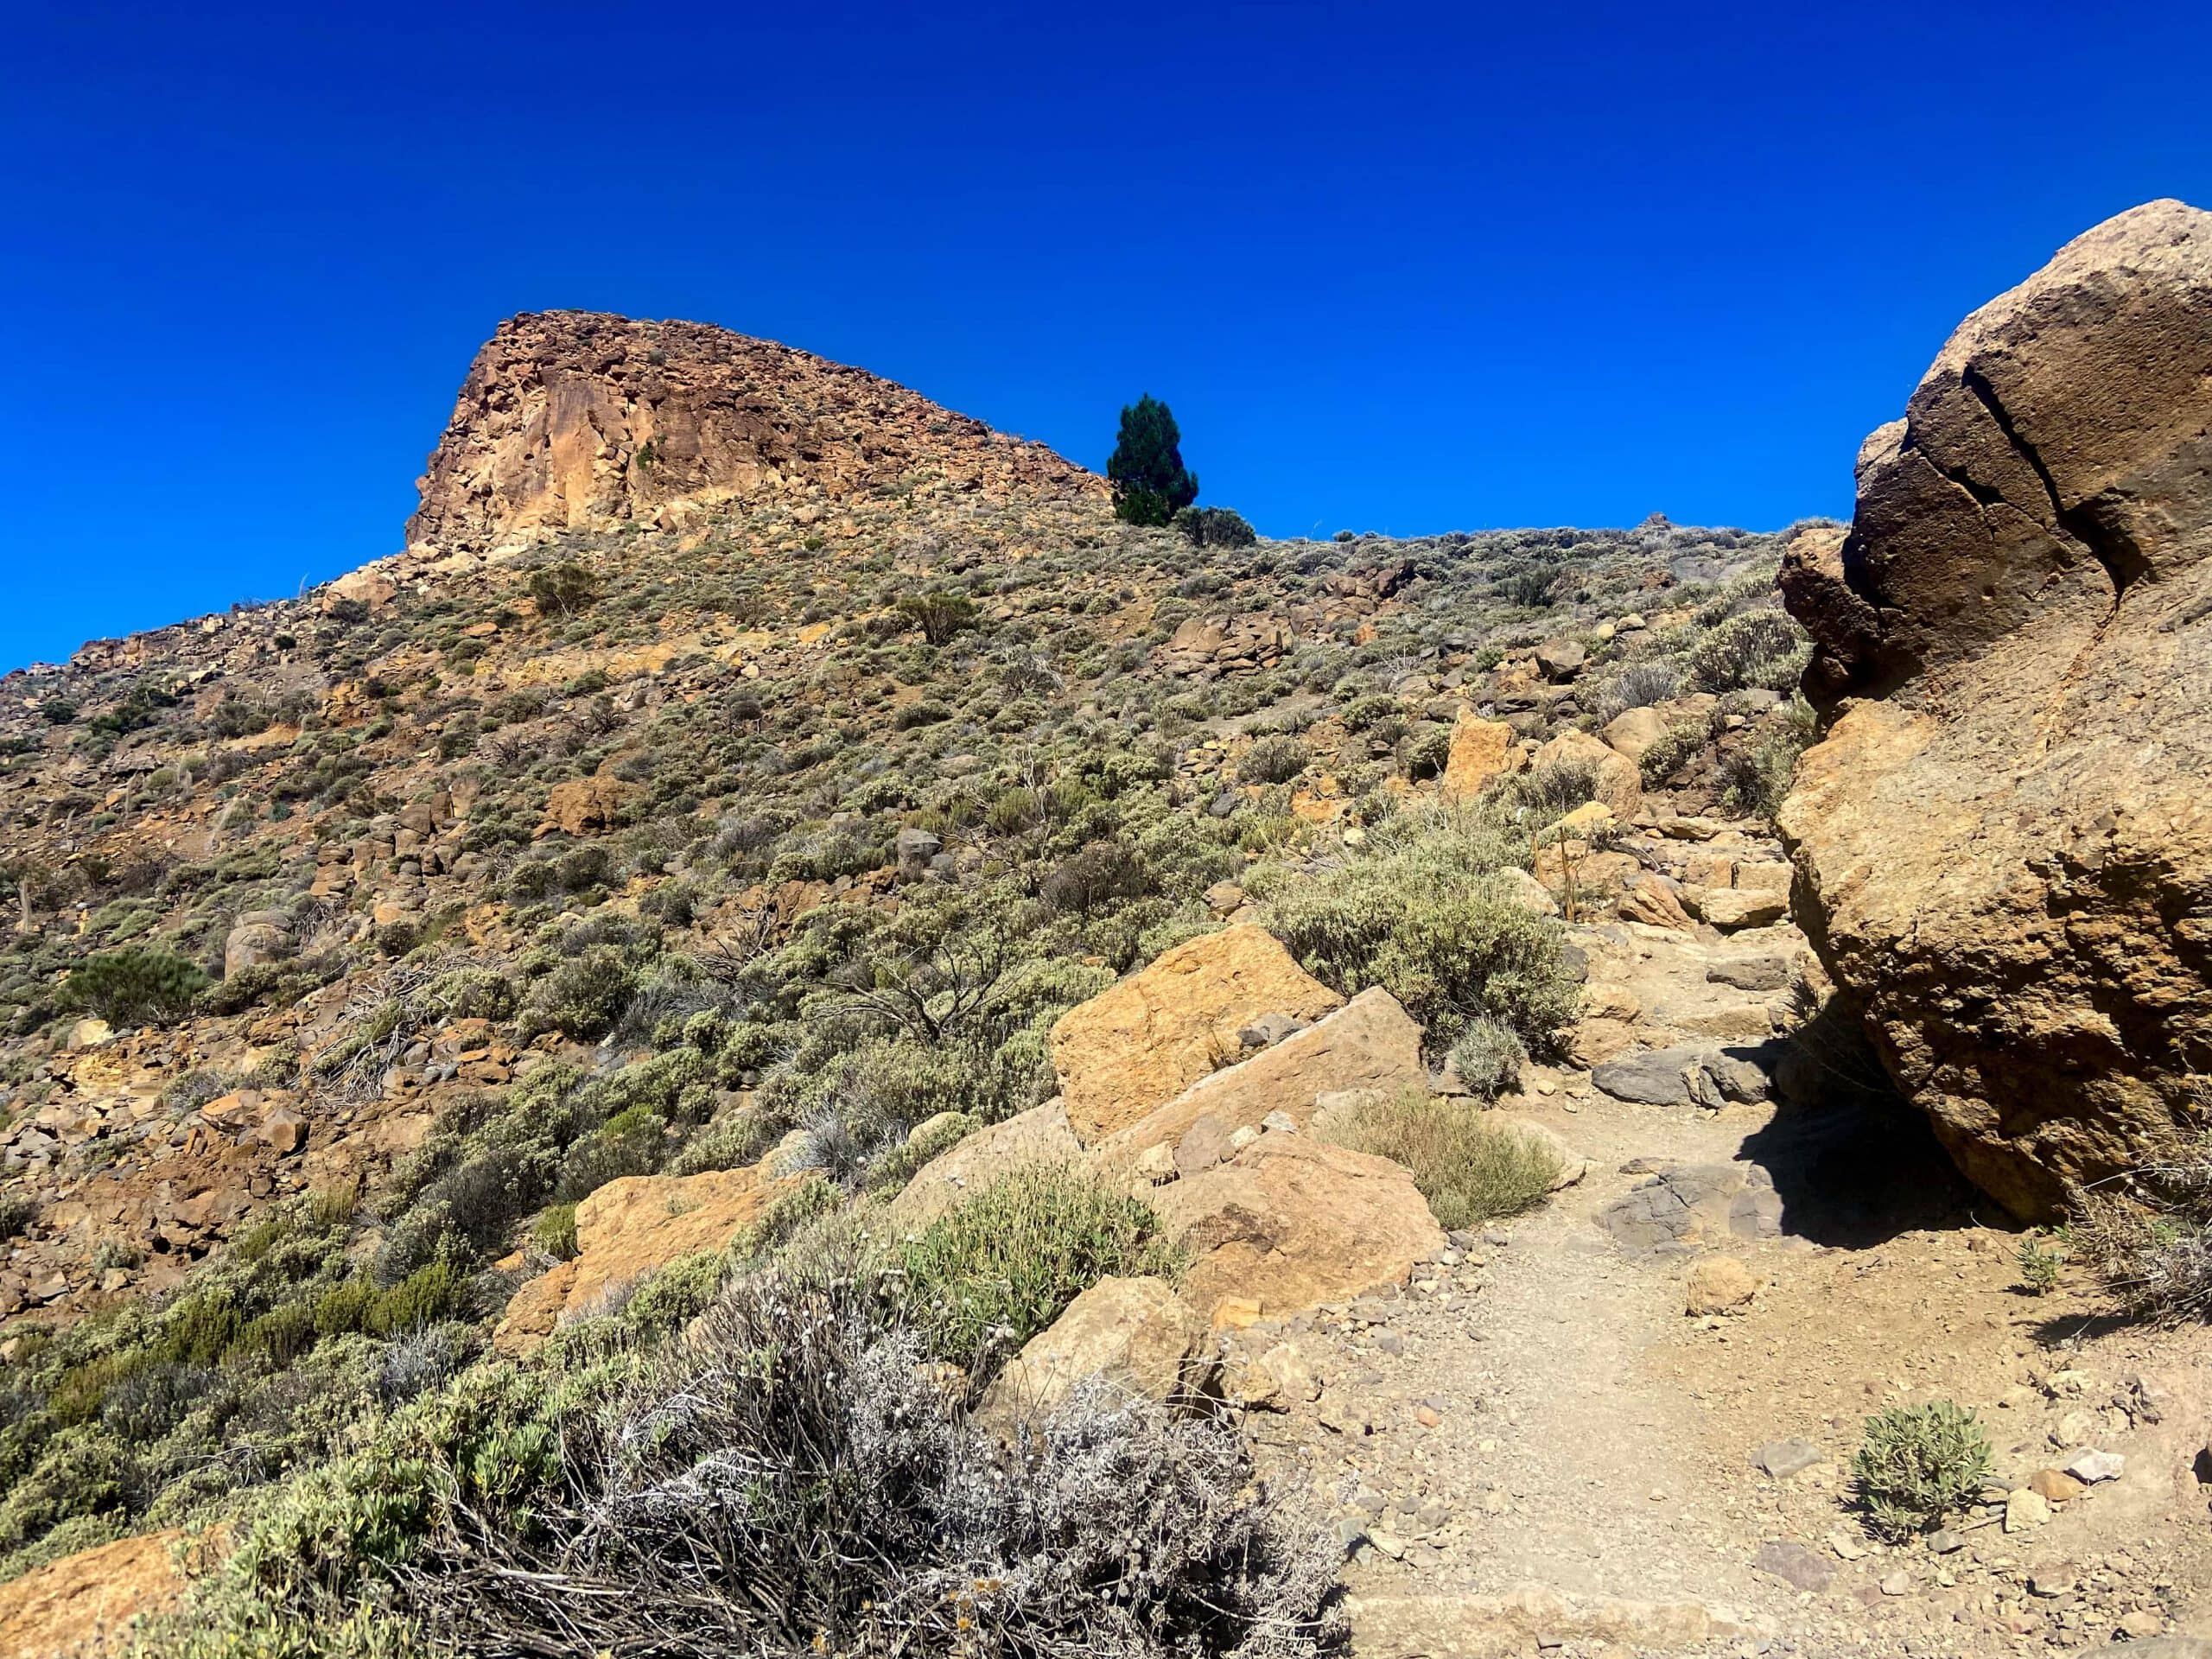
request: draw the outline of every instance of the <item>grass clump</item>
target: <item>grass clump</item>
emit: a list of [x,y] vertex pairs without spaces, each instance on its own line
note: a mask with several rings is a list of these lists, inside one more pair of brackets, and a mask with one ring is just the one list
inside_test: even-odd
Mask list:
[[2212,1134],[2182,1142],[2120,1179],[2101,1184],[2075,1196],[2067,1242],[2122,1312],[2164,1324],[2212,1318]]
[[1496,1122],[1480,1107],[1469,1101],[1410,1093],[1369,1103],[1330,1131],[1332,1138],[1351,1149],[1387,1158],[1407,1167],[1440,1225],[1454,1230],[1526,1212],[1543,1203],[1563,1171],[1559,1155],[1544,1141]]
[[1851,1463],[1853,1485],[1870,1530],[1894,1541],[1932,1529],[1975,1501],[1992,1469],[1991,1447],[1974,1413],[1948,1400],[1892,1408],[1866,1421],[1865,1440]]
[[1173,1274],[1180,1268],[1177,1252],[1155,1236],[1157,1220],[1150,1208],[1072,1167],[1045,1166],[1002,1176],[900,1247],[898,1256],[913,1306],[928,1322],[933,1347],[941,1358],[969,1365],[979,1356],[1008,1354],[1048,1326],[1080,1293],[1109,1275]]

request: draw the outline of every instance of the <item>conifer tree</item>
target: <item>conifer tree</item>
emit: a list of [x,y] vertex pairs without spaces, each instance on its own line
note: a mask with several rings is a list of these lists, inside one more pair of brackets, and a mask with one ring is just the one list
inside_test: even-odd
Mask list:
[[1179,430],[1167,405],[1147,394],[1121,411],[1119,438],[1106,470],[1112,484],[1116,516],[1128,523],[1165,526],[1173,521],[1177,512],[1193,502],[1198,493],[1198,480],[1184,464],[1179,453]]

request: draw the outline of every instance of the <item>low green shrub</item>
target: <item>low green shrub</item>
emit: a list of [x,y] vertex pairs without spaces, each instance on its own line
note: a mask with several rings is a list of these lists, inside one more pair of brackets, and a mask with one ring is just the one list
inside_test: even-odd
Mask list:
[[74,967],[64,985],[62,1000],[66,1005],[86,1009],[112,1023],[161,1022],[183,1016],[208,981],[197,964],[159,947],[130,947],[92,956]]
[[1851,1465],[1854,1489],[1870,1530],[1900,1542],[1917,1532],[1929,1530],[1975,1501],[1992,1469],[1991,1447],[1974,1413],[1948,1400],[1922,1405],[1893,1407],[1866,1421],[1865,1439]]
[[926,1321],[934,1351],[951,1363],[974,1367],[979,1359],[1001,1359],[1051,1324],[1078,1294],[1108,1275],[1173,1274],[1179,1268],[1176,1253],[1154,1236],[1157,1222],[1152,1210],[1078,1169],[1048,1166],[1014,1173],[995,1181],[899,1248],[898,1257],[917,1317]]

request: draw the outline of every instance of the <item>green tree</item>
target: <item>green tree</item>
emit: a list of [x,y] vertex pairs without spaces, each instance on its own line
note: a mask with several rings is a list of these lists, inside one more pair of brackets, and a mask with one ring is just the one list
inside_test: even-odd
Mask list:
[[1118,442],[1108,465],[1117,517],[1132,524],[1166,526],[1198,496],[1198,480],[1184,464],[1179,453],[1179,430],[1168,406],[1147,395],[1122,410]]

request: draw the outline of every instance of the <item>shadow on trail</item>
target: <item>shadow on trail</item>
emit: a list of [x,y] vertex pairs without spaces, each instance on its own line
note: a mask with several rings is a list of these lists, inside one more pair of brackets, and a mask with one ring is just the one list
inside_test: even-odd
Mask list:
[[1781,1231],[1826,1247],[1854,1249],[1875,1248],[1907,1231],[1977,1225],[1976,1193],[1955,1168],[1923,1115],[1898,1096],[1850,1012],[1832,998],[1792,1036],[1758,1058],[1772,1079],[1776,1113],[1768,1124],[1745,1139],[1738,1155],[1766,1171],[1782,1203]]

